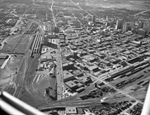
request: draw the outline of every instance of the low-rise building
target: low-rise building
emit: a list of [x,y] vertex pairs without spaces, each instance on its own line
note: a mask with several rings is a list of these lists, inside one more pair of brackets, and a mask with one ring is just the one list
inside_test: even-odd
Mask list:
[[73,74],[68,71],[65,70],[63,73],[64,73],[64,82],[69,82],[67,81],[75,80],[75,78]]
[[73,71],[73,74],[78,77],[80,77],[84,76],[83,72],[80,70],[77,70]]
[[69,81],[64,83],[73,91],[75,91],[78,87],[78,85],[73,81]]
[[84,76],[78,79],[78,80],[84,84],[91,83],[92,82],[91,78]]
[[87,60],[88,62],[93,63],[94,62],[96,58],[91,55],[86,55],[82,57],[84,58],[83,59]]
[[8,57],[8,55],[6,54],[0,54],[0,59],[7,59]]
[[74,64],[71,62],[67,63],[64,63],[63,66],[63,70],[68,70],[74,67]]
[[66,107],[66,114],[77,114],[77,110],[76,107]]
[[85,90],[85,88],[83,87],[79,87],[77,90],[76,88],[76,92],[80,93],[81,92]]

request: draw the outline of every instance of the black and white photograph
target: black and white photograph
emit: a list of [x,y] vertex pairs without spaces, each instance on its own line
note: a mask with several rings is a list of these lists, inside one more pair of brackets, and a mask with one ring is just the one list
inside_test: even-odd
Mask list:
[[150,0],[0,0],[0,111],[4,112],[4,115],[150,115],[150,31]]

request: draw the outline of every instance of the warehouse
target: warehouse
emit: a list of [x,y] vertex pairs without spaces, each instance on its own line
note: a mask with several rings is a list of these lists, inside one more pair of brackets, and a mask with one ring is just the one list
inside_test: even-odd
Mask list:
[[69,82],[67,81],[75,80],[75,78],[71,72],[70,74],[70,72],[65,70],[63,73],[64,73],[64,82]]

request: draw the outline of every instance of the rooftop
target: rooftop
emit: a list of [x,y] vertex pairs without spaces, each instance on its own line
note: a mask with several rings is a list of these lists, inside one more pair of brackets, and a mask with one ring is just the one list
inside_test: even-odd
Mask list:
[[69,114],[73,114],[77,113],[77,111],[76,107],[66,107],[66,113]]

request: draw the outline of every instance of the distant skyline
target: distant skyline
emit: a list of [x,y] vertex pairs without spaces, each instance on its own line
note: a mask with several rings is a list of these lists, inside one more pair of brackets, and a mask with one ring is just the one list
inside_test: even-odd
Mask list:
[[99,7],[114,8],[122,8],[133,9],[138,9],[136,10],[140,9],[139,10],[149,9],[150,7],[150,0],[85,0],[87,5],[96,5],[94,6]]

